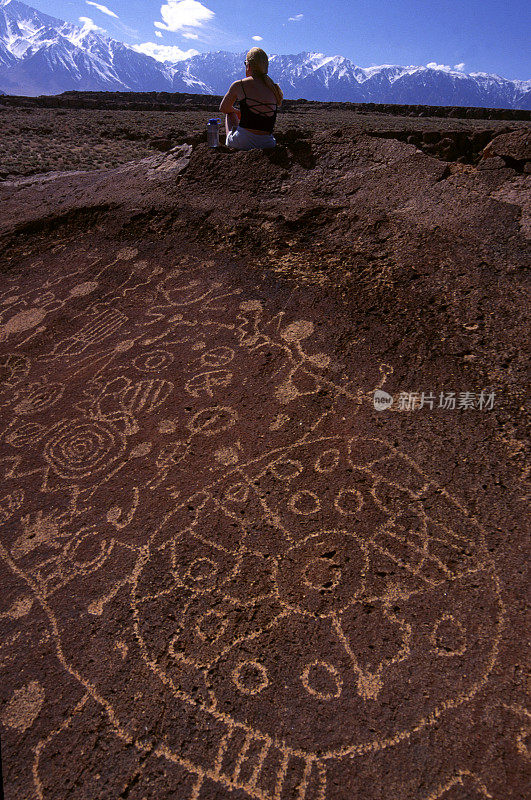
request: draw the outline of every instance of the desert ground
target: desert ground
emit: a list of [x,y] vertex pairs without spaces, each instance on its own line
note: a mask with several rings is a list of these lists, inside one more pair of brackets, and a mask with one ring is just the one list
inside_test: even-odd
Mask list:
[[1,99],[0,153],[0,724],[4,787],[8,800],[453,800],[524,800],[530,782],[526,639],[529,469],[527,456],[530,197],[531,123],[508,113],[435,115],[430,109],[394,112],[291,102],[278,117],[274,150],[244,152],[206,145],[205,123],[216,107],[161,109],[44,107]]

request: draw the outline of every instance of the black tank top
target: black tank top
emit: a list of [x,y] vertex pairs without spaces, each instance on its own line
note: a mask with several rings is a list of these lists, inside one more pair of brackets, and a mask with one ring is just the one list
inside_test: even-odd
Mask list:
[[[241,113],[240,126],[246,128],[272,133],[276,120],[278,104],[261,101],[246,96],[242,81],[240,81],[244,95],[243,99],[239,101],[239,106]],[[274,110],[269,110],[266,112],[258,112],[251,110],[259,106],[274,106]],[[254,104],[249,107],[249,103]]]

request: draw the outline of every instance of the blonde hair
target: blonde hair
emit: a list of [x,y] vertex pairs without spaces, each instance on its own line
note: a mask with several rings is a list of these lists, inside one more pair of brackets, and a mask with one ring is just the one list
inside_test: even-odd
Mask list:
[[274,83],[267,73],[268,69],[268,57],[264,50],[258,47],[253,47],[248,52],[246,56],[246,62],[251,71],[253,77],[258,78],[269,88],[274,92],[278,105],[282,103],[283,93],[278,84]]

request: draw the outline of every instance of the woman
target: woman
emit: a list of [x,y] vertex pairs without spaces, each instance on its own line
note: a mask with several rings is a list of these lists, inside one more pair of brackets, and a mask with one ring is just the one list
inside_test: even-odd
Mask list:
[[[262,48],[254,47],[248,51],[245,62],[246,78],[232,83],[220,106],[220,112],[225,113],[226,141],[227,146],[245,150],[256,148],[272,148],[276,146],[276,141],[272,133],[275,124],[277,111],[282,102],[283,94],[279,86],[267,75],[268,65],[268,56]],[[235,101],[239,101],[240,112],[233,107]]]

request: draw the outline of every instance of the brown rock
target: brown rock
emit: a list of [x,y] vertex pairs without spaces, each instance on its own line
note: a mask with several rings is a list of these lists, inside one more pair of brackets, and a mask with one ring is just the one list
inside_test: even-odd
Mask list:
[[511,159],[519,162],[523,162],[531,160],[531,131],[523,129],[501,134],[495,137],[484,149],[483,154],[484,157],[498,156],[505,159]]
[[504,159],[499,156],[494,155],[489,152],[487,156],[483,157],[480,161],[478,165],[478,169],[483,170],[489,170],[502,169],[506,168],[506,163]]
[[[466,152],[470,142],[441,120],[430,156],[403,139],[421,133],[410,118],[393,127],[363,116],[363,132],[332,114],[325,125],[294,129],[272,151],[212,149],[200,138],[164,153],[146,149],[156,127],[142,140],[143,156],[115,168],[29,176],[0,184],[1,293],[0,376],[2,587],[0,605],[2,750],[7,797],[112,798],[171,800],[354,800],[470,800],[525,797],[527,716],[521,655],[526,574],[522,566],[526,356],[521,333],[528,328],[523,272],[528,260],[527,175],[518,175],[496,154],[478,171],[440,159],[455,143]],[[437,407],[441,391],[468,397],[475,407]],[[401,393],[428,393],[422,408],[398,408]],[[372,403],[379,386],[394,406],[379,413]],[[479,409],[479,398],[494,390],[493,408]]]
[[162,152],[167,152],[172,148],[173,144],[171,140],[166,138],[154,138],[149,141],[150,146]]

